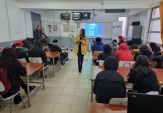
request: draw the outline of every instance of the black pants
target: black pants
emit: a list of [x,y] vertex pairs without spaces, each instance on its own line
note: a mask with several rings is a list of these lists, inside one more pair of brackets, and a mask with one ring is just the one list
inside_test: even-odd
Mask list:
[[77,56],[78,54],[78,70],[81,71],[82,69],[82,67],[84,55],[81,54],[81,52],[78,52]]

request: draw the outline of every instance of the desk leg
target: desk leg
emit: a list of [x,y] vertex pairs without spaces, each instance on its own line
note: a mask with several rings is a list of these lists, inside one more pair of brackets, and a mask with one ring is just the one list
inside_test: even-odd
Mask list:
[[27,75],[26,80],[27,86],[27,90],[28,102],[28,107],[30,107],[30,97],[29,84],[29,79]]
[[43,65],[43,89],[45,89],[45,70]]
[[55,64],[54,59],[56,58],[53,58],[53,77],[56,75],[54,75],[55,71],[54,73],[55,69],[54,68],[55,68],[54,66]]
[[91,81],[91,102],[93,102],[93,81]]

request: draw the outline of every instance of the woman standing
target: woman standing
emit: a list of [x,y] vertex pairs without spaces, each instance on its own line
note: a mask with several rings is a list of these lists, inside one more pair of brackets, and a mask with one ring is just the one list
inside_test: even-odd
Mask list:
[[83,61],[84,55],[86,55],[87,51],[86,47],[88,40],[86,36],[85,35],[85,30],[83,29],[80,30],[80,35],[77,35],[75,39],[75,43],[76,45],[75,50],[75,54],[79,55],[78,56],[78,67],[79,73],[81,73]]

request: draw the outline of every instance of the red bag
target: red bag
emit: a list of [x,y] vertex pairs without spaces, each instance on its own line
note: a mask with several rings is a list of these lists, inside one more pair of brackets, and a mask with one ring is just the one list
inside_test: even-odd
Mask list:
[[0,68],[0,80],[4,86],[5,88],[5,90],[1,92],[0,93],[2,95],[6,94],[10,89],[11,88],[11,84],[8,78],[7,73],[7,69],[5,68]]

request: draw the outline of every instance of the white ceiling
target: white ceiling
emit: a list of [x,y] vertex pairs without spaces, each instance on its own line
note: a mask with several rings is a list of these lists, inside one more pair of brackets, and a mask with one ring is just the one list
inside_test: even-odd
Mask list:
[[25,2],[38,1],[53,1],[66,2],[89,2],[92,1],[90,2],[94,1],[98,2],[99,1],[151,1],[149,0],[16,0],[14,1]]

